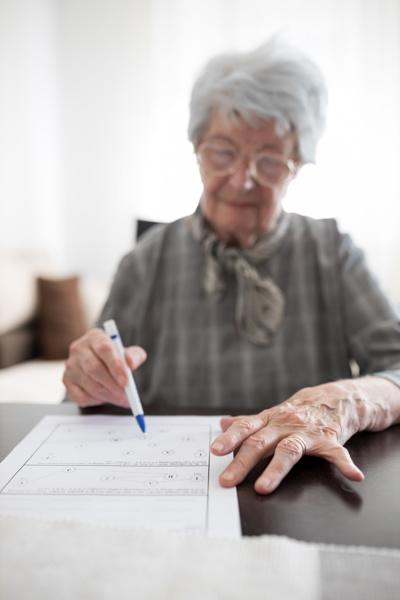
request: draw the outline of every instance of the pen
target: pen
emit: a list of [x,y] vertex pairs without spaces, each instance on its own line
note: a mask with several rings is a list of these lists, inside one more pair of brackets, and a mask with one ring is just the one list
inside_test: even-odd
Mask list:
[[[129,369],[127,364],[128,381],[128,385],[124,387],[132,411],[143,433],[145,433],[146,429],[143,410],[137,389],[131,370]],[[121,358],[126,364],[124,350],[115,321],[111,319],[104,322],[103,326],[105,331],[111,338],[114,342]]]

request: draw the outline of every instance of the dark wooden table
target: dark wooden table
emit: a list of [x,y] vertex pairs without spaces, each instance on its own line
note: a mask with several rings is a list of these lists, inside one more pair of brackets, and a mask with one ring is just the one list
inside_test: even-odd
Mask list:
[[[257,466],[238,488],[238,493],[243,535],[275,534],[285,535],[298,540],[346,545],[361,545],[391,548],[400,548],[400,426],[395,426],[383,432],[357,434],[348,442],[347,447],[356,463],[365,474],[365,481],[361,483],[350,482],[334,467],[322,459],[306,456],[295,466],[278,489],[269,496],[261,496],[254,491],[253,483],[267,461]],[[4,458],[21,439],[47,414],[64,415],[91,414],[130,414],[126,411],[110,405],[104,407],[81,410],[69,402],[57,405],[0,404],[0,461]],[[219,410],[215,411],[196,409],[188,410],[153,407],[147,414],[226,414],[230,411]]]

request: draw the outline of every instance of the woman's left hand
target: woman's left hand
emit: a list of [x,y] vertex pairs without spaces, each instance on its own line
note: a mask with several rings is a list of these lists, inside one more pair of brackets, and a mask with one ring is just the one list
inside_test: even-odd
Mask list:
[[[352,380],[345,380],[338,382],[325,384],[301,390],[289,399],[281,404],[263,411],[258,415],[223,418],[220,423],[224,432],[212,444],[211,449],[214,455],[225,455],[240,447],[234,459],[220,477],[219,481],[225,488],[241,483],[252,468],[262,459],[273,455],[272,459],[265,470],[255,483],[255,490],[262,494],[267,494],[275,490],[283,479],[304,454],[325,458],[336,466],[349,480],[362,481],[364,476],[351,459],[349,452],[342,446],[353,434],[367,428],[382,429],[389,424],[371,426],[371,415],[377,413],[376,406],[373,406],[364,391],[365,383],[359,386]],[[391,382],[382,379],[376,384],[377,377],[363,378],[376,381],[370,385],[394,386]]]

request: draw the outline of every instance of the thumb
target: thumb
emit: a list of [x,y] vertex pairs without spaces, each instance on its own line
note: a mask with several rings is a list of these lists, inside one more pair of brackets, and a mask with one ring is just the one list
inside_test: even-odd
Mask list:
[[132,370],[137,369],[140,365],[144,363],[147,358],[147,355],[144,349],[138,346],[131,346],[125,349],[125,357],[128,367]]

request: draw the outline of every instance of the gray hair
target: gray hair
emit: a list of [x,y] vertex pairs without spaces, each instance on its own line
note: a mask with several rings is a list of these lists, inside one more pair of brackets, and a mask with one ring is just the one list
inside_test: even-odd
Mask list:
[[191,95],[188,135],[191,142],[195,144],[201,140],[209,125],[216,108],[224,116],[234,122],[239,115],[251,126],[255,127],[264,121],[272,120],[276,121],[276,130],[279,136],[292,129],[297,133],[298,157],[302,162],[315,162],[317,144],[324,131],[327,94],[324,78],[320,70],[314,62],[283,42],[274,38],[252,52],[224,54],[219,55],[209,61],[195,82]]

